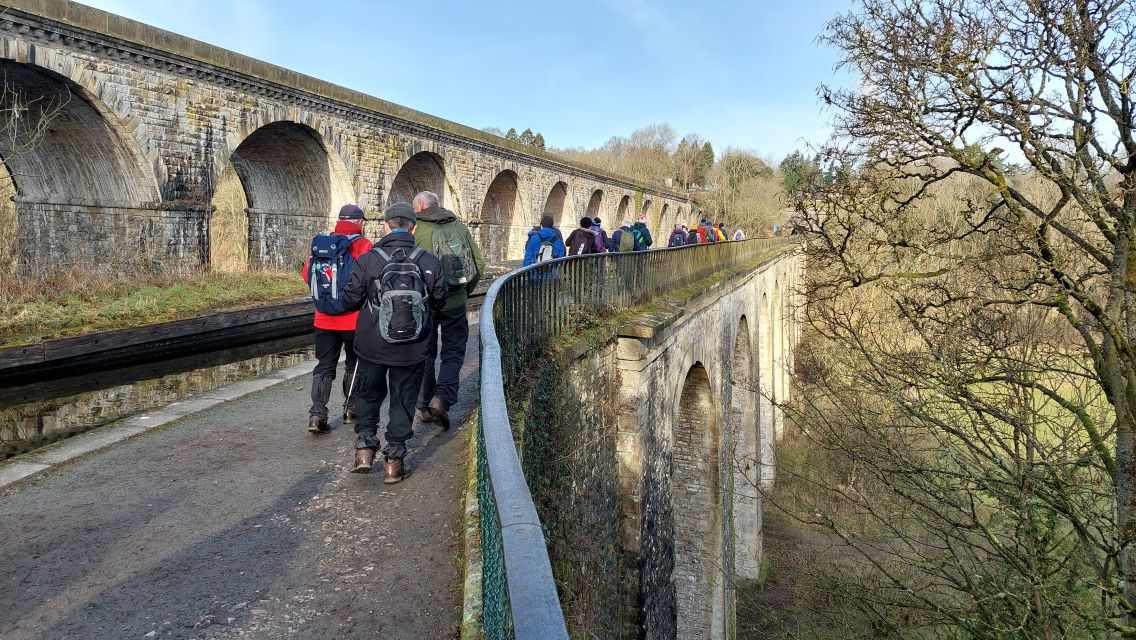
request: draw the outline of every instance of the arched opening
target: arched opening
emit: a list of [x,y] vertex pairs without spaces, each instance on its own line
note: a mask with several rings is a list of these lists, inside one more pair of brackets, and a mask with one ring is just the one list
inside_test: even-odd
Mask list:
[[697,221],[686,220],[685,215],[684,208],[680,206],[677,208],[676,217],[677,223],[684,224],[691,228],[695,225]]
[[[39,264],[68,265],[115,270],[129,263],[160,262],[170,252],[162,230],[150,228],[149,219],[137,215],[140,207],[160,200],[156,182],[132,142],[127,142],[129,133],[97,98],[66,77],[32,65],[0,60],[0,71],[6,86],[0,97],[4,120],[0,125],[0,156],[5,164],[0,191],[0,228],[6,257],[0,265],[10,271],[33,272]],[[76,233],[89,240],[104,239],[100,242],[75,242]],[[195,259],[200,248],[190,239]]]
[[490,185],[483,201],[480,214],[479,241],[485,260],[492,262],[523,258],[524,240],[529,227],[523,223],[523,209],[517,175],[514,171],[506,169],[498,173]]
[[672,488],[675,538],[674,578],[677,620],[684,621],[682,627],[703,630],[704,637],[717,638],[723,636],[724,586],[722,545],[723,527],[720,457],[720,428],[708,375],[702,363],[695,363],[687,373],[680,393],[674,425]]
[[628,218],[631,205],[631,197],[626,195],[620,199],[617,211],[617,220],[613,222],[612,227],[616,228],[625,221],[630,220]]
[[661,208],[659,217],[660,223],[659,235],[669,234],[674,228],[677,221],[669,217],[669,205],[665,202]]
[[546,199],[542,210],[544,215],[551,215],[556,226],[561,227],[566,226],[566,222],[571,210],[571,204],[568,195],[567,184],[562,181],[556,183],[550,191]]
[[646,219],[649,215],[653,204],[653,200],[649,199],[644,199],[640,210],[638,214],[638,219]]
[[[214,260],[211,253],[211,264],[220,268],[225,257],[237,254],[241,244],[247,245],[248,266],[259,268],[291,269],[301,264],[310,251],[310,240],[315,234],[327,230],[338,207],[354,199],[339,161],[328,153],[319,134],[308,126],[296,122],[282,121],[263,125],[243,140],[230,157],[230,163],[243,193],[243,201],[228,167],[222,172],[213,194],[214,214],[219,226],[210,229],[210,240],[218,244],[218,259]],[[226,237],[225,233],[239,228],[242,218],[239,212],[242,204],[247,215],[247,235]]]
[[740,320],[734,342],[731,372],[731,437],[732,451],[728,458],[732,474],[732,512],[734,536],[734,569],[737,575],[749,579],[758,579],[762,549],[761,545],[760,456],[760,438],[757,410],[758,397],[748,322],[744,315]]
[[586,212],[587,216],[592,218],[599,217],[602,209],[603,198],[604,194],[602,190],[597,189],[592,194],[589,200]]
[[243,187],[235,169],[230,164],[223,171],[215,186],[212,201],[214,207],[209,224],[210,268],[215,271],[242,272],[247,270],[250,250],[249,240],[248,204]]
[[413,155],[401,166],[392,182],[387,199],[387,205],[397,202],[410,202],[417,193],[430,190],[438,196],[441,206],[454,211],[460,218],[458,190],[454,186],[446,173],[444,159],[438,153],[423,151]]

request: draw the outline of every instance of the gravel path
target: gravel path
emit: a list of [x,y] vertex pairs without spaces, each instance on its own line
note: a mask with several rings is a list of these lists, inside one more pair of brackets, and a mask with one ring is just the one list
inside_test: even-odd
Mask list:
[[[451,410],[456,424],[449,432],[418,423],[408,463],[415,473],[400,485],[383,485],[380,472],[366,476],[346,473],[353,453],[353,432],[343,427],[319,438],[305,432],[310,378],[297,378],[101,451],[0,493],[0,637],[6,639],[221,638],[454,638],[461,618],[460,546],[469,412],[477,393],[477,331],[473,324],[458,404]],[[331,407],[343,401],[333,395]]]

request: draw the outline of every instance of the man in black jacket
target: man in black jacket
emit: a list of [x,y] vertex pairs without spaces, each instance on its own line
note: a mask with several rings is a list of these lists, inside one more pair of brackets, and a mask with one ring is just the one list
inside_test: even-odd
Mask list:
[[[433,321],[427,317],[420,337],[410,342],[392,343],[383,338],[368,300],[377,302],[380,276],[388,261],[379,254],[378,249],[393,257],[400,249],[408,258],[416,249],[413,233],[417,217],[409,203],[401,202],[389,206],[384,215],[387,234],[357,260],[344,294],[345,308],[360,309],[353,346],[359,362],[356,404],[356,454],[352,473],[370,473],[379,444],[377,430],[381,406],[389,390],[391,397],[385,447],[384,483],[400,482],[409,473],[402,461],[406,453],[405,443],[412,437],[412,418],[421,383],[430,340],[437,338],[432,331]],[[425,285],[429,313],[433,315],[441,311],[447,299],[448,289],[439,258],[423,250],[415,260]]]

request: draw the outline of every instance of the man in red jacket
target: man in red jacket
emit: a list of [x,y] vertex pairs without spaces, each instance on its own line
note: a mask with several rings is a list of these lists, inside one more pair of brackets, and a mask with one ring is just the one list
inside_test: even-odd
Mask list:
[[[353,373],[356,365],[356,355],[353,347],[356,324],[359,312],[353,311],[336,315],[329,315],[316,310],[314,322],[315,332],[315,346],[318,363],[313,372],[310,413],[308,431],[314,434],[329,433],[327,405],[336,373],[341,347],[346,349],[346,363],[343,390],[345,398],[350,398]],[[366,219],[362,210],[354,204],[347,204],[341,208],[333,234],[346,236],[362,234]],[[352,242],[349,248],[350,253],[355,260],[372,249],[372,242],[365,237],[360,237]],[[355,414],[353,404],[349,402],[344,414],[344,423],[354,422]],[[310,283],[310,258],[302,271],[305,282]]]

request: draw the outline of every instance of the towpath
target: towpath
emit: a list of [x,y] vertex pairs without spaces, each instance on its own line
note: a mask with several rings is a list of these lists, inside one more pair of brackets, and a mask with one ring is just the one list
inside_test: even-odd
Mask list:
[[383,485],[381,474],[361,475],[347,473],[353,450],[352,430],[340,427],[327,436],[311,436],[305,431],[310,377],[296,378],[91,454],[0,493],[0,637],[7,639],[217,638],[453,638],[461,619],[461,524],[469,414],[476,397],[478,348],[477,325],[472,325],[460,396],[452,412],[455,426],[447,433],[434,426],[416,424],[409,462],[415,473],[400,485]]

